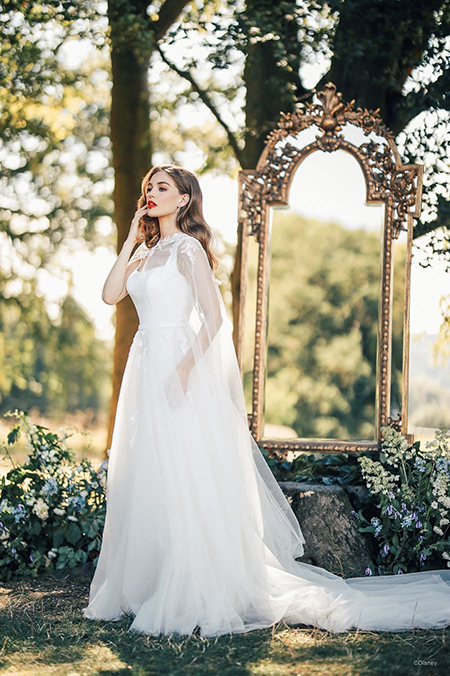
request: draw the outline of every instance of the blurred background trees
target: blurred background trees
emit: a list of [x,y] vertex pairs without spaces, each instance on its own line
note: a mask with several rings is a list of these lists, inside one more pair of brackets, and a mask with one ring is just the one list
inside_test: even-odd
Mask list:
[[[379,233],[356,229],[348,229],[341,224],[303,217],[298,214],[279,211],[275,217],[271,259],[271,282],[269,303],[267,373],[265,408],[265,422],[292,428],[299,438],[374,439],[378,302],[380,286]],[[399,405],[402,362],[402,322],[394,322],[392,341],[392,393],[394,407]],[[250,255],[249,278],[250,315],[254,311],[257,259]],[[403,300],[401,285],[394,285],[393,314],[397,318],[402,316]],[[246,362],[251,363],[254,326],[249,321],[246,327]],[[395,260],[394,278],[400,277],[404,262],[404,251]],[[246,371],[244,384],[249,402],[251,399],[251,371]]]

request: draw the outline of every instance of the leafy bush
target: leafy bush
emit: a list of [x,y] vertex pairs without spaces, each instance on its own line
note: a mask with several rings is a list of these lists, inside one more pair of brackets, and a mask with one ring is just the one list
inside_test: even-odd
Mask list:
[[384,427],[383,432],[384,440],[377,461],[367,457],[359,458],[362,474],[373,500],[370,510],[364,508],[353,513],[360,525],[359,531],[372,533],[377,543],[376,570],[370,565],[366,570],[366,575],[391,573],[398,574],[417,571],[421,568],[432,569],[450,565],[450,494],[450,455],[448,429],[437,430],[434,441],[425,443],[425,450],[420,450],[420,442],[410,445],[402,435],[391,427]]
[[[17,411],[6,414],[18,418],[20,422],[8,433],[7,444],[1,446],[14,467],[0,480],[0,579],[5,580],[22,576],[36,576],[44,570],[62,569],[90,562],[95,566],[98,558],[106,510],[105,494],[107,461],[103,462],[98,472],[85,457],[79,464],[75,462],[73,451],[67,448],[65,441],[70,436],[64,429],[58,434],[51,433],[45,428],[31,423],[26,413]],[[15,466],[8,448],[17,441],[22,431],[25,435],[29,452],[27,460],[22,466]]]
[[283,458],[282,454],[270,449],[267,450],[263,448],[262,452],[268,465],[278,481],[292,481],[308,483],[323,483],[327,485],[337,484],[342,485],[365,485],[358,459],[362,455],[374,458],[378,456],[378,451],[366,451],[358,455],[354,453],[328,453],[321,455],[316,453],[306,454],[301,454],[292,461],[288,461]]

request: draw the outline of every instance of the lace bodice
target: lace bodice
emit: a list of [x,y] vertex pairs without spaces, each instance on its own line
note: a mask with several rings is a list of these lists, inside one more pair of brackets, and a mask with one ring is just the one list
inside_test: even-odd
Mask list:
[[187,277],[179,270],[177,251],[183,239],[183,249],[179,254],[180,258],[187,255],[192,258],[194,249],[202,246],[197,240],[183,233],[176,233],[168,237],[162,239],[153,247],[149,250],[144,244],[138,248],[131,260],[140,260],[139,266],[129,275],[127,282],[127,289],[136,307],[140,322],[140,328],[156,326],[176,326],[188,324],[195,301]]
[[230,325],[218,287],[219,282],[215,279],[204,248],[196,238],[180,232],[159,240],[155,246],[149,249],[143,243],[129,261],[140,260],[139,266],[127,278],[127,289],[136,307],[140,321],[139,329],[175,326],[190,326],[195,332],[195,339],[186,357],[192,363],[199,362],[215,338],[224,322]]

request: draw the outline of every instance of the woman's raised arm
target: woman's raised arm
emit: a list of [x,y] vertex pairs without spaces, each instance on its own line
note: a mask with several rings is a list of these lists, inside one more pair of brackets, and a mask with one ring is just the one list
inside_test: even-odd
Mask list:
[[102,298],[104,302],[110,305],[116,304],[127,295],[126,282],[129,275],[139,264],[139,260],[130,261],[130,255],[136,243],[142,240],[139,225],[140,219],[147,211],[147,207],[145,206],[136,211],[131,224],[129,233],[115,262],[105,282],[102,293]]

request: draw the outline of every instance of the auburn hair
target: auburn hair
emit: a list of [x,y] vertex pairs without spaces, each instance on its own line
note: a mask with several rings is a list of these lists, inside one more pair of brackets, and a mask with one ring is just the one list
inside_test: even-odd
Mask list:
[[[173,180],[180,194],[189,194],[189,200],[187,204],[180,207],[177,211],[176,222],[177,226],[181,231],[198,239],[206,253],[211,267],[213,271],[219,267],[219,261],[211,250],[213,236],[210,228],[204,219],[203,210],[203,199],[201,190],[198,180],[194,174],[188,170],[175,165],[167,164],[152,167],[144,177],[141,184],[141,193],[137,206],[141,209],[146,203],[147,199],[146,194],[148,185],[153,175],[160,171],[167,173]],[[147,214],[141,217],[139,224],[146,246],[151,249],[161,239],[158,217],[152,217]]]

